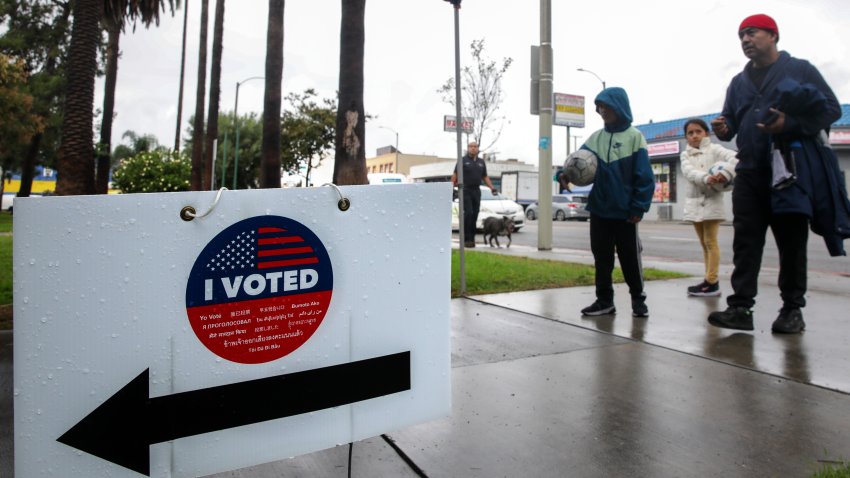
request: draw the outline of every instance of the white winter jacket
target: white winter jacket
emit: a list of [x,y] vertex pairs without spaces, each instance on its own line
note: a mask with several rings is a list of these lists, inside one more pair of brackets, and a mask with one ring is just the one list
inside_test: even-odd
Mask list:
[[701,222],[707,220],[725,220],[724,207],[724,193],[717,191],[707,184],[709,176],[708,171],[711,166],[718,162],[728,163],[723,171],[730,182],[735,176],[734,168],[738,161],[735,156],[736,152],[711,142],[710,137],[705,137],[697,149],[689,145],[680,157],[682,172],[687,182],[683,216],[684,221]]

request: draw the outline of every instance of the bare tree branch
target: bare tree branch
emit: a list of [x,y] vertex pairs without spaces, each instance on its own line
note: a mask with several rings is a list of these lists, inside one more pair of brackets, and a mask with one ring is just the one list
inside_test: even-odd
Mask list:
[[[461,81],[462,111],[463,116],[474,118],[473,136],[482,150],[492,148],[500,137],[504,124],[505,116],[499,115],[498,111],[503,101],[503,91],[501,87],[501,80],[513,61],[510,57],[503,58],[500,63],[484,57],[485,39],[471,41],[470,47],[473,65],[464,67],[461,72]],[[442,100],[455,108],[455,78],[450,78],[436,91],[442,95]],[[486,145],[481,141],[487,132],[494,137]]]

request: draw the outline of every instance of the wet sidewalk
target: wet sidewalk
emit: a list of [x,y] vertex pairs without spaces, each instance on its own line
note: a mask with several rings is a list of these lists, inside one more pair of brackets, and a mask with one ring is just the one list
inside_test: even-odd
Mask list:
[[[452,300],[452,365],[453,407],[452,416],[353,444],[352,477],[412,476],[449,477],[697,477],[810,476],[820,462],[850,458],[850,330],[846,323],[850,306],[850,277],[812,273],[805,316],[809,328],[799,336],[774,336],[769,330],[780,304],[776,286],[776,271],[766,267],[761,276],[761,290],[755,310],[756,331],[744,333],[713,328],[704,320],[708,312],[725,306],[725,298],[687,298],[684,288],[697,280],[702,264],[663,262],[646,256],[643,265],[693,274],[692,278],[647,283],[650,318],[632,318],[625,285],[616,286],[617,315],[583,319],[578,310],[593,301],[593,288],[587,287],[487,295]],[[345,477],[348,470],[348,446],[213,476],[220,477]],[[11,334],[0,334],[0,476],[11,476]],[[514,247],[491,252],[587,263],[591,259],[585,251],[561,250],[541,252],[528,248]],[[724,297],[728,294],[728,269],[721,275]]]

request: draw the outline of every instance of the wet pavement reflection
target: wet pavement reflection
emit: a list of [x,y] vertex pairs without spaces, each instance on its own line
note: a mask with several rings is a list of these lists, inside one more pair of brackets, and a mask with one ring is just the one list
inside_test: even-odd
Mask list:
[[694,279],[688,279],[647,282],[646,287],[650,317],[645,319],[631,317],[626,286],[622,284],[615,285],[615,303],[618,314],[595,317],[581,317],[580,309],[594,300],[593,287],[585,287],[486,295],[477,298],[488,303],[541,316],[562,322],[691,354],[796,380],[850,393],[850,355],[846,352],[850,347],[850,330],[842,318],[850,308],[850,297],[835,292],[834,288],[821,291],[813,288],[808,295],[808,305],[804,310],[808,328],[803,334],[786,336],[772,333],[770,328],[781,304],[776,288],[764,287],[754,310],[755,330],[746,332],[715,328],[706,322],[709,312],[726,308],[725,296],[732,291],[725,289],[722,297],[702,298],[688,297],[684,290]]

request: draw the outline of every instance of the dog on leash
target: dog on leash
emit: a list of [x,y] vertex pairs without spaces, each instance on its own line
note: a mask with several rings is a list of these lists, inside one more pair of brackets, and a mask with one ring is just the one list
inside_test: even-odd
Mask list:
[[514,225],[513,218],[506,216],[502,216],[501,218],[495,217],[489,217],[484,220],[483,227],[483,242],[485,245],[489,243],[490,247],[494,247],[493,244],[494,239],[496,243],[496,247],[501,248],[498,238],[498,236],[506,236],[508,240],[506,247],[510,247],[511,241],[511,235],[514,230]]

